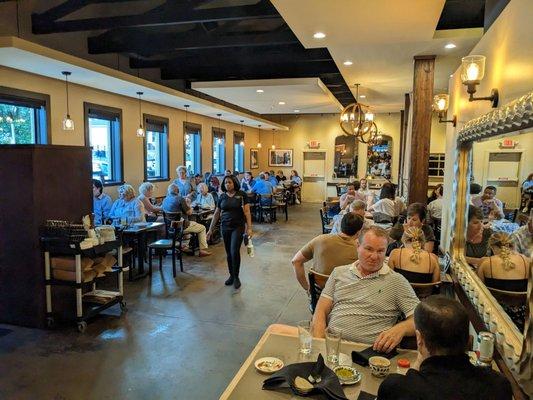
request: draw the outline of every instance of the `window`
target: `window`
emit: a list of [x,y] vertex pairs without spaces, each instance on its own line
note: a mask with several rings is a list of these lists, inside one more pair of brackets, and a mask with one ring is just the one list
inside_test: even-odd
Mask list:
[[123,178],[122,169],[122,149],[121,110],[108,107],[84,103],[85,119],[86,144],[92,147],[92,164],[93,178],[100,179],[105,184],[111,184],[122,183]]
[[143,119],[146,136],[144,141],[145,167],[145,181],[161,181],[169,179],[169,157],[168,134],[168,119],[147,115],[145,114]]
[[428,175],[431,177],[444,177],[445,155],[444,153],[431,153],[429,156],[429,168]]
[[201,125],[190,123],[184,123],[184,153],[185,166],[186,166],[188,175],[201,174]]
[[217,128],[213,128],[213,163],[212,170],[213,174],[223,174],[225,170],[225,130]]
[[0,144],[45,144],[49,143],[48,133],[49,127],[47,117],[47,113],[49,102],[49,96],[36,93],[8,88],[0,88]]
[[245,171],[244,164],[244,133],[240,132],[234,132],[234,171],[243,172]]

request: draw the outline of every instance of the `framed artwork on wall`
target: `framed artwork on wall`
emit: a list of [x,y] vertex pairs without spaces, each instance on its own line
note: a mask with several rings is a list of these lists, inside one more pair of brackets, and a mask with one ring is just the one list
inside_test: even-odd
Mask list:
[[293,167],[293,149],[269,149],[269,166],[286,167]]
[[258,169],[259,167],[258,158],[258,154],[259,150],[255,148],[251,148],[250,151],[250,169]]

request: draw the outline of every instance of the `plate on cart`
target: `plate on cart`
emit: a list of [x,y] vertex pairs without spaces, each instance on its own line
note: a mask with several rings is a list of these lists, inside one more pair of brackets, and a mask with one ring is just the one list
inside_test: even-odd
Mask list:
[[284,364],[283,361],[275,357],[264,357],[255,361],[254,364],[255,367],[259,372],[267,374],[271,374],[276,372],[283,368]]

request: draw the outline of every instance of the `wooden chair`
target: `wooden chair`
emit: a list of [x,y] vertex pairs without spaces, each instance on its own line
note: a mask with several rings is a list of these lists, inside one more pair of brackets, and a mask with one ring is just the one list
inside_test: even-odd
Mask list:
[[162,271],[162,257],[169,250],[171,251],[172,261],[173,277],[176,277],[176,257],[179,258],[181,272],[183,272],[183,266],[181,245],[183,234],[183,220],[178,221],[172,221],[169,228],[168,233],[170,237],[165,239],[161,239],[149,244],[148,246],[149,276],[152,277],[152,258],[154,250],[159,250],[159,267]]
[[311,305],[310,303],[311,312],[314,313],[318,300],[323,289],[330,275],[321,274],[315,271],[311,270],[308,273],[309,287],[311,299]]
[[285,221],[288,221],[288,206],[290,199],[290,192],[283,190],[283,191],[279,193],[280,194],[274,196],[277,202],[277,207],[281,209],[281,210],[285,215]]
[[500,303],[505,304],[511,306],[521,306],[527,303],[527,292],[515,292],[507,291],[490,287],[487,287],[491,293],[496,299]]
[[421,299],[425,298],[433,294],[438,294],[440,293],[440,289],[441,281],[436,281],[438,282],[424,283],[414,283],[410,282],[410,284],[413,288],[418,298]]

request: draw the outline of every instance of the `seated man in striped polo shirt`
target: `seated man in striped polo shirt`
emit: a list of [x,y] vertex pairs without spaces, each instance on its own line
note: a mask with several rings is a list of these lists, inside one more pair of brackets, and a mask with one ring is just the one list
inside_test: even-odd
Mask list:
[[[358,260],[352,264],[338,267],[333,270],[320,296],[313,319],[313,336],[323,337],[327,325],[341,331],[343,339],[356,342],[373,344],[374,350],[388,352],[395,348],[401,341],[404,336],[414,336],[415,332],[413,317],[414,310],[419,301],[408,281],[401,275],[391,270],[384,262],[388,239],[387,232],[378,226],[371,226],[360,234],[358,241]],[[397,323],[402,314],[406,319]]]

